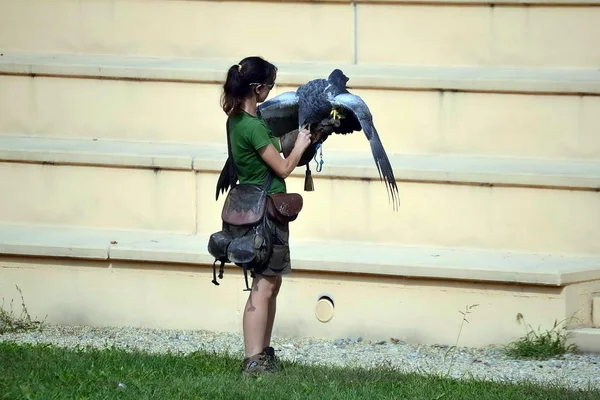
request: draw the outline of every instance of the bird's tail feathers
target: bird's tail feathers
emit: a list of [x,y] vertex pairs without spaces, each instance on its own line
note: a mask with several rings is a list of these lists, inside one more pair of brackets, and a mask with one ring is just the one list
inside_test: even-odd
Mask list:
[[232,160],[228,157],[222,170],[219,176],[216,187],[216,200],[218,200],[219,194],[227,192],[229,188],[234,186],[235,182],[237,182],[237,173],[233,164]]
[[399,203],[398,189],[392,167],[377,132],[374,126],[369,132],[366,132],[369,138],[370,145],[378,172],[380,180],[384,182],[388,193],[388,198],[393,204],[395,210],[397,210]]

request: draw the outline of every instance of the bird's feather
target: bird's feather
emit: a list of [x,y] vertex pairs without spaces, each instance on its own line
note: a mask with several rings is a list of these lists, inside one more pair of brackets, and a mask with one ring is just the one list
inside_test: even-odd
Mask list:
[[[380,178],[384,181],[396,210],[399,202],[398,190],[393,171],[388,158],[373,122],[371,113],[367,105],[359,96],[349,93],[346,88],[347,78],[340,69],[335,69],[327,79],[314,79],[300,86],[297,91],[285,92],[266,101],[258,106],[258,115],[264,120],[274,136],[279,137],[291,132],[296,131],[301,127],[310,126],[312,132],[320,131],[319,138],[323,131],[327,131],[320,141],[324,140],[331,132],[345,134],[363,130],[370,144],[371,150]],[[233,162],[229,159],[219,177],[216,195],[228,189],[235,179]],[[330,112],[335,108],[340,109],[343,119],[335,120],[335,128],[331,129],[331,124],[326,123],[330,117]],[[304,162],[308,162],[316,150],[316,142],[303,154]]]
[[370,144],[371,149],[381,180],[385,179],[385,183],[394,203],[395,210],[398,204],[398,190],[393,171],[390,163],[373,122],[372,115],[366,103],[359,96],[349,93],[342,93],[332,98],[331,102],[333,106],[341,107],[351,112],[358,120]]
[[258,113],[265,121],[267,125],[275,137],[279,137],[298,128],[298,96],[295,91],[285,92],[266,101],[258,106]]

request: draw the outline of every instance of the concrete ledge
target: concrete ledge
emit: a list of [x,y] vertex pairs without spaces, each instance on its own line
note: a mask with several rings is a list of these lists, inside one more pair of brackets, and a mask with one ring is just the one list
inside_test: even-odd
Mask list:
[[[581,189],[600,189],[600,163],[568,161],[559,161],[494,157],[481,157],[454,155],[434,155],[388,154],[397,181],[413,181],[443,183],[459,183],[489,185],[547,187]],[[314,163],[312,167],[314,177],[369,179],[378,180],[379,176],[375,167],[371,154],[362,152],[328,152],[324,150],[324,162],[321,174],[314,172]],[[195,157],[194,168],[201,169],[203,160]],[[294,175],[303,176],[304,170],[300,168],[294,171]]]
[[108,250],[111,239],[110,234],[99,231],[87,231],[72,229],[23,226],[1,226],[0,231],[0,253],[9,255],[20,256],[49,257],[62,257],[104,260],[108,259]]
[[[128,167],[191,170],[219,173],[227,154],[225,145],[208,144],[204,145],[132,142],[80,139],[55,139],[0,135],[0,161]],[[509,185],[594,190],[600,189],[600,162],[554,161],[510,158],[434,155],[389,154],[397,181],[412,181],[493,185]],[[319,174],[311,164],[314,178],[379,179],[375,165],[365,140],[367,152],[339,152],[323,150],[324,165]],[[293,176],[304,176],[304,166],[294,171]]]
[[[400,5],[405,4],[421,4],[460,5],[548,5],[600,5],[600,0],[357,0],[353,1],[349,0],[278,0],[282,2],[293,3],[335,3],[350,4],[354,3],[359,4],[396,4]],[[251,2],[260,2],[266,0],[240,0]],[[220,0],[223,1],[241,1],[239,0]]]
[[[560,286],[578,282],[600,280],[600,257],[580,257],[540,254],[498,252],[464,249],[380,245],[365,243],[291,241],[293,268],[297,270],[324,272],[364,274],[405,277],[497,282],[540,285]],[[208,235],[187,235],[121,231],[87,230],[45,227],[0,225],[0,254],[25,256],[70,257],[161,263],[180,263],[198,265],[212,265],[213,260],[206,248]]]
[[582,328],[580,329],[574,329],[569,331],[571,336],[568,340],[568,343],[573,343],[577,345],[579,351],[593,353],[600,353],[600,329],[594,328]]
[[7,161],[45,163],[63,165],[67,164],[152,168],[191,170],[194,157],[208,158],[218,156],[224,160],[226,148],[221,146],[217,148],[213,145],[204,146],[185,144],[134,142],[81,139],[53,139],[24,136],[2,136],[0,138],[0,160]]
[[[311,79],[327,77],[334,68],[341,68],[350,78],[349,84],[351,88],[365,88],[411,90],[436,90],[502,92],[583,94],[600,94],[600,69],[547,69],[460,67],[405,67],[378,65],[293,63],[280,63],[274,60],[279,68],[278,84],[296,86]],[[27,53],[7,52],[0,57],[0,74],[32,76],[52,76],[103,79],[118,79],[204,83],[222,83],[227,69],[238,60],[178,59],[92,55]]]
[[[385,245],[355,242],[322,242],[294,241],[292,238],[291,245],[293,268],[297,270],[324,272],[365,274],[443,279],[489,281],[558,286],[576,282],[600,279],[600,258],[563,256],[519,253],[509,253],[475,250]],[[140,242],[118,246],[111,246],[110,259],[135,261],[144,260],[155,262],[193,262],[201,264],[211,264],[214,260],[204,248],[209,236],[200,234],[191,236],[170,237],[150,242]]]
[[470,249],[462,249],[404,246],[362,243],[334,242],[326,243],[296,242],[292,241],[294,268],[301,270],[309,270],[429,278],[503,282],[559,286],[577,282],[600,279],[600,258],[564,256],[545,254],[499,252]]

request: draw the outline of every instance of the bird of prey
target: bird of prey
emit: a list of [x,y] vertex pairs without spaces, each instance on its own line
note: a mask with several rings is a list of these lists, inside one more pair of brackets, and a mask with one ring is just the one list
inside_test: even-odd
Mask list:
[[[370,144],[371,151],[381,180],[385,180],[386,188],[393,201],[394,209],[398,206],[398,190],[392,168],[373,122],[373,117],[366,103],[360,97],[349,92],[345,86],[349,79],[340,69],[334,69],[327,79],[318,79],[312,80],[302,85],[295,91],[285,92],[266,101],[259,105],[258,110],[259,117],[263,118],[275,137],[281,137],[293,131],[297,132],[304,128],[309,129],[313,135],[314,142],[305,152],[299,165],[306,163],[308,175],[308,163],[316,151],[317,145],[322,143],[333,132],[340,134],[347,134],[357,131],[363,131]],[[227,175],[227,164],[222,172],[217,185],[217,196],[220,188],[223,192],[228,185],[226,181]]]

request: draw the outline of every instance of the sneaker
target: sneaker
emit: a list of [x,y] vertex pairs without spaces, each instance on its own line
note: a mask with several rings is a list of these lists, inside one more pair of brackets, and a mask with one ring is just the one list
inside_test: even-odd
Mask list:
[[268,346],[263,349],[263,353],[265,356],[265,361],[269,369],[274,372],[279,371],[280,367],[280,362],[278,358],[275,354],[275,351],[273,347]]
[[267,357],[263,352],[244,359],[242,365],[241,374],[251,376],[263,374],[271,372],[269,362],[268,364]]

